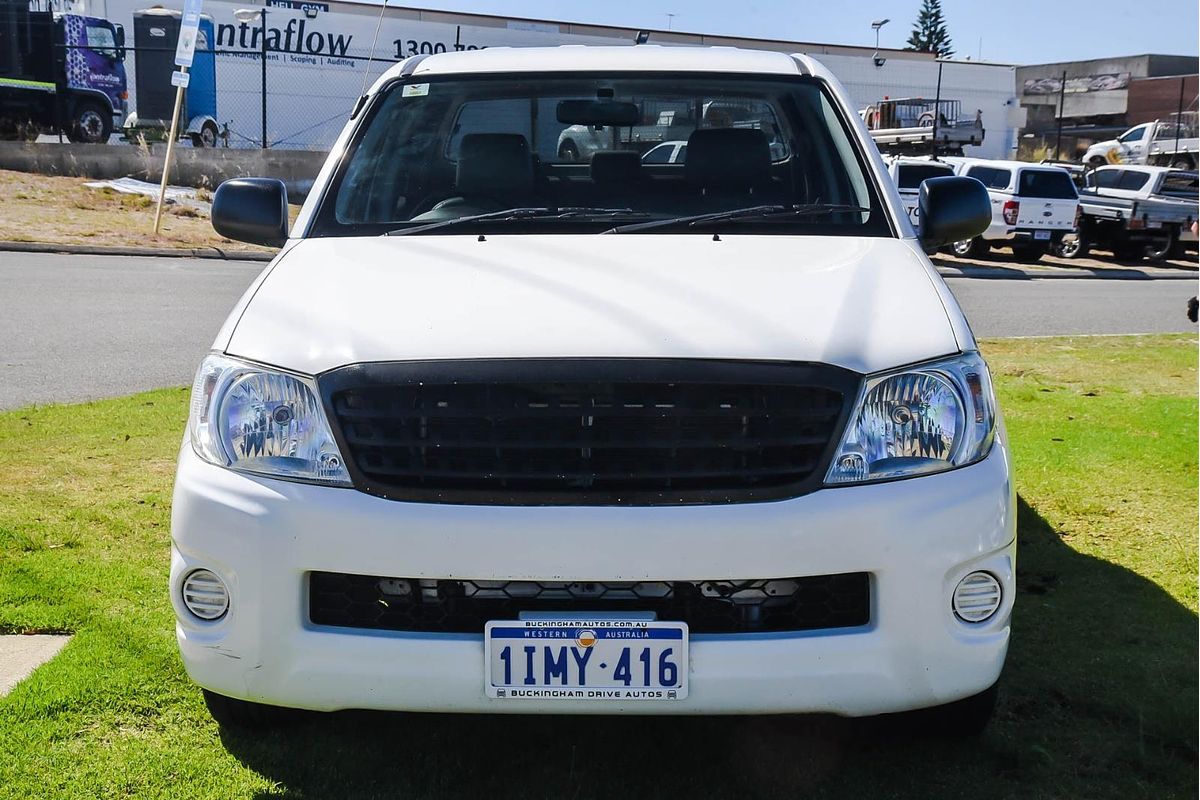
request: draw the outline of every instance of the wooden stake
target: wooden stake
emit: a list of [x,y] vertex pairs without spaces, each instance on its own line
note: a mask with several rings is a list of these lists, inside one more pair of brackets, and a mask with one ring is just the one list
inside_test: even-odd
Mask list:
[[[161,216],[169,175],[169,170],[177,135],[178,123],[185,87],[178,86],[176,95],[166,152],[163,166],[159,197],[157,203],[154,221],[154,234],[158,235],[160,230]],[[189,68],[182,66],[181,71],[186,74]]]

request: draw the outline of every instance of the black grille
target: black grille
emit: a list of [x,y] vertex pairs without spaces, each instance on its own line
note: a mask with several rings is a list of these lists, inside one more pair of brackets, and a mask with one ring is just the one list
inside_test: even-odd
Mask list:
[[563,582],[409,579],[322,572],[310,572],[309,617],[317,625],[401,631],[481,633],[488,620],[516,619],[522,611],[578,613],[595,612],[655,612],[659,620],[687,622],[692,633],[735,633],[801,631],[863,626],[870,620],[870,582],[867,572],[777,579],[648,582]]
[[322,375],[319,384],[357,488],[390,498],[428,501],[518,504],[654,504],[734,502],[800,495],[820,482],[858,380],[857,374],[831,367],[773,362],[729,362],[698,360],[541,360],[422,362],[356,365]]

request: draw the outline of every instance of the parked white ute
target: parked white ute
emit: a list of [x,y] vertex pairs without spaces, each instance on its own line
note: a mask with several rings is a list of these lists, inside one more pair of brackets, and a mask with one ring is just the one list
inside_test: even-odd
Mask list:
[[[1014,596],[1015,516],[1008,447],[986,367],[962,313],[916,239],[874,146],[834,77],[812,59],[776,53],[644,46],[603,48],[495,49],[411,59],[386,72],[355,110],[290,232],[283,184],[262,178],[226,181],[214,195],[213,224],[225,236],[284,247],[232,312],[197,374],[173,501],[171,589],[183,662],[222,724],[269,722],[284,708],[506,713],[764,714],[819,711],[854,716],[946,705],[946,725],[975,731],[986,721],[1006,654]],[[638,149],[598,151],[587,164],[557,159],[558,132],[571,125],[628,127],[644,98],[746,110],[690,132],[685,163],[643,164]],[[988,224],[987,193],[973,178],[926,180],[921,211],[927,247],[973,236]]]
[[953,243],[953,251],[957,256],[981,258],[987,257],[992,246],[1011,245],[1014,256],[1020,260],[1031,261],[1039,259],[1052,248],[1058,248],[1063,238],[1077,230],[1079,222],[1079,195],[1069,172],[1057,166],[1014,161],[968,159],[958,165],[958,174],[978,179],[987,187],[992,211],[991,224],[979,236]]
[[914,229],[919,230],[919,201],[921,184],[928,178],[951,176],[956,174],[956,164],[936,158],[928,157],[900,156],[898,157],[884,158],[888,173],[899,193],[902,204]]

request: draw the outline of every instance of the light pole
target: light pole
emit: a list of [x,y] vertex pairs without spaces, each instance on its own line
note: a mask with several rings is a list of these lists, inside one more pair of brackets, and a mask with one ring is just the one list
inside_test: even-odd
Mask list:
[[884,60],[880,58],[879,51],[880,29],[891,21],[888,17],[871,22],[871,26],[875,33],[875,51],[873,55],[873,61],[877,67],[882,67]]
[[673,19],[676,15],[675,13],[667,12],[666,16],[668,20],[668,31],[672,30],[673,23]]
[[234,13],[235,18],[240,22],[247,23],[256,20],[260,20],[261,92],[261,148],[266,150],[268,146],[267,137],[267,31],[266,20],[267,12],[265,8],[256,8],[254,9],[237,9]]

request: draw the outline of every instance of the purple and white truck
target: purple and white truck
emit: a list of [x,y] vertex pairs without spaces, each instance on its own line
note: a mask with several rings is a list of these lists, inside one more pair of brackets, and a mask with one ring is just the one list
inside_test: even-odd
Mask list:
[[72,142],[105,143],[125,114],[128,99],[123,28],[103,18],[30,10],[27,0],[0,0],[0,139],[31,139],[44,132],[63,132]]

